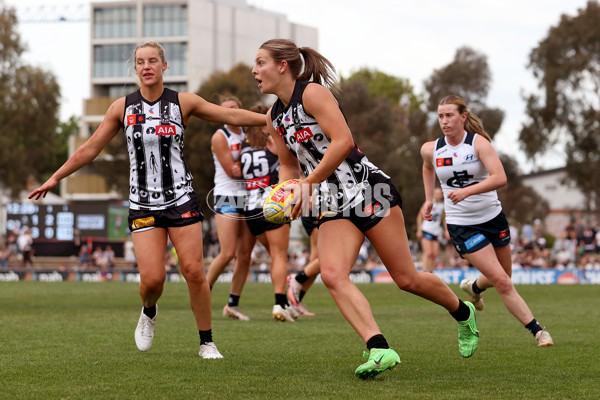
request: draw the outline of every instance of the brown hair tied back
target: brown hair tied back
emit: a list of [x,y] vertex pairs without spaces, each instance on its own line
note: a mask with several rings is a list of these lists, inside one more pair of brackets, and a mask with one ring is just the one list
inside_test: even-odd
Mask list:
[[452,104],[456,105],[460,114],[467,113],[467,118],[465,122],[464,127],[466,131],[479,134],[491,142],[491,136],[486,132],[480,119],[468,109],[464,100],[460,96],[456,95],[450,95],[445,97],[440,101],[439,105]]
[[271,39],[262,44],[259,49],[265,49],[276,62],[287,61],[292,77],[297,80],[306,81],[312,81],[326,86],[335,93],[338,93],[340,89],[335,70],[332,63],[317,51],[309,47],[304,47],[298,48],[294,42],[286,39]]
[[[252,126],[248,127],[246,131],[247,139],[246,139],[251,146],[255,148],[264,149],[266,146],[269,134],[263,132],[263,126]],[[251,111],[263,114],[267,114],[268,108],[263,105],[256,105],[250,108],[250,112]]]

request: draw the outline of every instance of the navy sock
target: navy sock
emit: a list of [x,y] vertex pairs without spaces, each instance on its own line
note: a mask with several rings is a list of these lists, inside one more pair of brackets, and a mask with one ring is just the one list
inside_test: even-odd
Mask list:
[[295,278],[298,283],[302,284],[306,282],[309,278],[305,273],[306,272],[302,271],[296,275]]
[[369,351],[373,348],[388,349],[389,349],[389,347],[388,343],[385,338],[382,334],[377,334],[372,337],[368,340],[366,344]]
[[280,294],[276,293],[275,296],[275,304],[277,304],[284,308],[289,305],[286,294]]
[[543,329],[536,319],[534,318],[532,321],[525,325],[525,329],[526,328],[533,334],[534,338],[536,334]]
[[457,310],[453,312],[450,312],[451,316],[458,322],[462,321],[466,321],[469,317],[471,312],[469,308],[463,301],[459,299],[459,306]]
[[482,289],[477,286],[477,281],[474,281],[472,285],[472,289],[475,294],[477,294],[481,293],[487,289]]
[[236,295],[232,293],[231,292],[229,296],[228,305],[229,307],[233,307],[238,306],[240,297],[240,295]]
[[199,330],[200,341],[200,345],[202,345],[213,341],[212,336],[212,330],[210,329],[206,331]]
[[153,318],[156,316],[156,305],[153,306],[148,308],[144,307],[143,306],[143,311],[144,315],[145,315],[152,319]]

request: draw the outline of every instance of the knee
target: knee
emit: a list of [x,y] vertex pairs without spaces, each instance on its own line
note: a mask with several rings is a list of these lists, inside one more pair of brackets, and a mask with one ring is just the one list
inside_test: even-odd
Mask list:
[[511,278],[508,276],[504,276],[496,282],[495,281],[494,286],[499,294],[502,294],[510,292],[514,287],[512,283]]
[[181,263],[180,266],[181,272],[185,279],[188,283],[201,284],[206,280],[206,275],[204,271],[203,263]]
[[234,257],[235,255],[235,249],[222,249],[220,254],[223,258],[226,263],[230,262]]
[[414,279],[408,279],[410,278],[403,276],[399,276],[401,277],[395,277],[394,281],[398,287],[400,289],[407,292],[412,293],[416,291],[417,283]]
[[337,271],[336,268],[329,267],[323,267],[323,264],[321,267],[321,278],[323,282],[328,289],[334,289],[341,283],[349,279],[348,275],[345,275]]
[[143,285],[146,289],[154,291],[158,291],[162,290],[166,277],[165,275],[161,274],[156,274],[156,275],[140,277],[141,285]]

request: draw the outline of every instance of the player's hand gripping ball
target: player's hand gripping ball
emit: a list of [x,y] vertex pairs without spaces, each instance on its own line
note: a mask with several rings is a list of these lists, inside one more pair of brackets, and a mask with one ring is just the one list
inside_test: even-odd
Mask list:
[[286,186],[293,184],[297,184],[301,182],[296,179],[292,179],[283,182],[275,186],[271,191],[268,197],[263,204],[263,215],[269,222],[280,224],[286,223],[291,221],[291,217],[290,217],[293,206],[290,204],[293,197],[293,192]]

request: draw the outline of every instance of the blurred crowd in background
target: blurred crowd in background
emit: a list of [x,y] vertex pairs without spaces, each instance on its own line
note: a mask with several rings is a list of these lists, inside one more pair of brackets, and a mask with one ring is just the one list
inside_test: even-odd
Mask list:
[[[550,234],[539,219],[530,224],[510,225],[513,270],[532,268],[542,268],[594,270],[600,270],[600,231],[597,218],[592,217],[576,219],[557,236]],[[29,268],[35,266],[34,240],[28,227],[24,226],[20,231],[13,231],[0,238],[0,268]],[[110,245],[97,245],[91,246],[75,237],[76,254],[68,255],[74,260],[67,266],[70,268],[110,270],[115,266],[115,254]],[[301,240],[290,243],[289,256],[289,271],[300,271],[308,261],[310,251],[307,240]],[[441,253],[437,260],[436,269],[469,267],[466,261],[458,256],[451,243],[443,241]],[[372,270],[384,267],[366,239],[361,248],[354,269]],[[215,230],[209,230],[205,236],[204,242],[206,265],[218,254],[219,246]],[[269,270],[269,257],[263,246],[257,243],[253,251],[254,268]],[[169,244],[165,256],[165,266],[167,271],[178,270],[178,258],[173,246]],[[131,238],[129,236],[124,243],[124,261],[132,267],[136,266]],[[417,267],[421,266],[421,251],[417,240],[410,240],[411,250]]]

